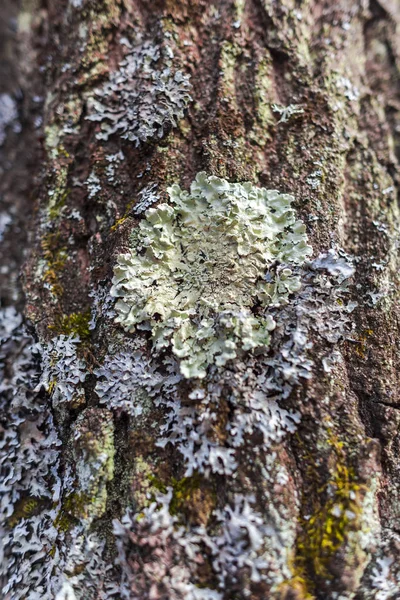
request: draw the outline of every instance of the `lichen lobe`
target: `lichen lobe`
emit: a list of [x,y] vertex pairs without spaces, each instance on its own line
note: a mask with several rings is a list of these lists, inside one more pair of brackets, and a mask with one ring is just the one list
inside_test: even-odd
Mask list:
[[297,271],[311,253],[303,222],[297,219],[292,204],[294,198],[290,195],[257,187],[250,183],[234,183],[200,172],[192,183],[188,193],[175,184],[168,189],[171,204],[164,203],[146,211],[145,216],[132,236],[132,246],[129,252],[118,256],[111,293],[116,299],[117,321],[128,331],[151,328],[154,350],[158,352],[169,347],[180,360],[181,373],[187,378],[203,378],[209,365],[223,366],[240,353],[268,347],[275,323],[267,308],[287,303],[290,295],[300,289],[300,278]]

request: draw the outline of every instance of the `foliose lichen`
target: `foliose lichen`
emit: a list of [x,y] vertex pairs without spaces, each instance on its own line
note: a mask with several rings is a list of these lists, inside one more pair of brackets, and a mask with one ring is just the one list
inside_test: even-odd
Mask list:
[[[24,329],[21,315],[12,306],[0,310],[0,597],[15,600],[88,600],[96,597],[100,586],[104,591],[103,598],[111,599],[117,595],[116,585],[109,576],[111,567],[102,559],[105,543],[98,536],[88,531],[87,524],[104,509],[106,483],[112,477],[113,437],[113,424],[108,411],[96,409],[98,414],[105,414],[98,427],[100,434],[94,443],[93,421],[84,413],[77,421],[74,430],[75,479],[81,490],[97,500],[90,505],[92,514],[78,515],[80,523],[72,528],[72,517],[65,528],[61,527],[64,497],[70,492],[74,479],[67,469],[60,478],[60,441],[52,413],[50,400],[36,384],[41,374],[38,352],[44,352],[43,362],[50,370],[51,354],[56,363],[62,363],[59,394],[63,394],[64,386],[72,386],[72,379],[67,377],[69,365],[74,369],[75,362],[70,363],[71,354],[76,359],[73,342],[64,337],[48,346],[36,344]],[[67,355],[64,361],[60,355],[65,351]],[[50,378],[58,371],[56,367]]]
[[[192,183],[189,192],[184,191],[176,184],[167,189],[172,203],[148,209],[137,230],[132,235],[132,250],[118,256],[111,293],[116,299],[117,321],[128,331],[143,328],[151,329],[154,349],[160,351],[169,347],[180,360],[181,373],[187,378],[204,378],[209,365],[223,366],[241,351],[252,351],[268,347],[275,322],[266,309],[286,304],[290,295],[300,290],[300,278],[296,271],[311,253],[303,222],[296,219],[292,196],[254,186],[250,183],[234,183],[200,172]],[[253,309],[259,307],[256,314]]]
[[98,288],[93,288],[89,294],[89,296],[92,300],[91,313],[90,320],[88,324],[89,332],[95,329],[101,316],[103,321],[111,321],[115,316],[115,312],[113,308],[114,300],[110,295],[108,290],[101,286],[96,287]]
[[136,202],[133,210],[134,214],[138,215],[142,214],[152,205],[159,201],[161,199],[157,193],[157,188],[159,186],[155,183],[151,183],[143,188],[138,195],[138,201]]
[[39,374],[38,363],[34,341],[24,330],[21,315],[12,307],[0,310],[0,497],[0,596],[15,600],[45,598],[50,579],[51,570],[45,548],[50,547],[56,533],[51,522],[56,513],[54,507],[60,498],[60,481],[58,475],[60,441],[54,423],[51,412],[43,399],[34,390]]
[[396,553],[391,551],[391,544],[395,549],[399,542],[399,537],[397,533],[388,531],[384,533],[384,541],[383,546],[371,562],[371,568],[367,580],[365,590],[365,595],[368,600],[390,600],[397,597],[400,592],[400,572],[398,563],[395,559]]
[[198,569],[205,561],[200,552],[201,537],[196,531],[186,531],[178,522],[178,518],[170,514],[170,505],[173,490],[169,488],[166,494],[160,494],[150,506],[143,509],[141,513],[126,513],[121,521],[114,520],[114,528],[119,556],[118,561],[122,569],[122,577],[120,589],[121,597],[125,600],[145,600],[169,598],[173,600],[220,600],[221,596],[217,591],[196,585],[195,576]]
[[136,146],[153,138],[161,138],[167,128],[175,127],[178,120],[182,118],[185,110],[191,100],[189,77],[173,67],[173,50],[168,46],[160,46],[148,41],[138,41],[132,46],[125,38],[123,42],[129,51],[119,65],[119,69],[111,73],[109,81],[101,88],[95,91],[95,95],[89,104],[89,120],[101,122],[101,130],[97,135],[97,139],[106,140],[116,132],[123,138],[134,142]]
[[[287,303],[268,305],[268,314],[276,324],[267,351],[257,354],[246,352],[221,368],[217,365],[210,365],[205,379],[187,380],[178,357],[167,353],[160,362],[157,356],[148,358],[145,339],[133,351],[127,347],[107,357],[102,367],[95,372],[99,378],[96,391],[102,403],[112,410],[123,411],[135,419],[146,414],[153,404],[161,408],[166,416],[156,443],[162,447],[172,443],[183,456],[186,478],[196,473],[230,475],[237,469],[239,454],[267,453],[272,446],[282,441],[286,435],[295,432],[301,414],[284,406],[295,385],[312,376],[313,363],[307,354],[312,345],[311,332],[325,343],[336,344],[345,337],[352,339],[352,323],[350,315],[358,304],[347,298],[354,269],[350,258],[340,249],[334,248],[301,265],[296,274],[301,280],[301,287]],[[330,373],[342,359],[338,349],[334,353],[323,350],[319,359],[325,372]]]
[[118,595],[115,583],[109,580],[109,574],[111,567],[103,558],[105,543],[96,533],[85,534],[82,527],[75,527],[71,535],[72,541],[62,558],[61,563],[62,571],[53,578],[53,587],[55,594],[55,600],[93,600],[97,597],[106,600],[117,599]]
[[67,336],[63,334],[54,338],[47,344],[38,345],[37,349],[41,353],[42,365],[42,375],[36,390],[39,390],[42,386],[52,395],[54,403],[71,402],[81,391],[80,384],[84,382],[87,374],[87,370],[84,360],[80,358],[77,353],[77,347],[80,341],[79,336]]
[[295,104],[291,104],[287,106],[280,106],[276,104],[273,104],[272,107],[273,112],[277,112],[281,115],[278,123],[284,123],[288,121],[294,115],[303,114],[304,112],[302,105]]
[[150,398],[155,395],[163,379],[155,370],[148,360],[138,351],[131,353],[124,351],[112,356],[107,357],[102,367],[95,370],[94,374],[99,378],[95,390],[102,404],[116,411],[121,410],[136,418],[146,412],[146,407],[151,408]]
[[[280,583],[279,575],[274,582],[269,575],[280,560],[282,545],[274,530],[273,524],[264,519],[262,515],[253,509],[254,497],[235,493],[232,503],[214,511],[212,515],[213,528],[207,529],[203,526],[188,526],[183,524],[178,516],[171,515],[172,487],[164,494],[159,494],[154,502],[137,514],[126,513],[121,521],[115,520],[114,527],[123,575],[121,586],[122,599],[136,600],[171,598],[175,600],[222,600],[240,588],[244,593],[244,598],[251,595],[251,586],[265,582],[272,586]],[[210,589],[201,583],[201,571],[211,570],[217,589]]]
[[[299,413],[286,410],[278,404],[277,399],[283,396],[278,394],[283,388],[279,375],[279,364],[275,375],[266,363],[262,363],[266,373],[257,374],[254,359],[249,359],[246,364],[239,363],[234,370],[226,369],[222,374],[215,371],[209,376],[206,384],[192,389],[187,400],[182,401],[178,388],[179,378],[178,366],[171,360],[167,366],[169,377],[160,394],[156,398],[156,403],[167,409],[165,421],[161,428],[161,435],[156,444],[162,447],[168,444],[176,446],[184,458],[185,476],[190,476],[196,472],[208,474],[232,475],[238,467],[237,451],[245,446],[250,438],[258,437],[259,447],[266,451],[274,444],[282,440],[287,433],[294,432],[299,419]],[[229,418],[221,428],[221,417],[225,410],[229,410]]]
[[3,93],[0,96],[0,147],[4,142],[6,137],[6,133],[7,127],[11,124],[17,120],[18,114],[17,106],[14,99],[9,94]]

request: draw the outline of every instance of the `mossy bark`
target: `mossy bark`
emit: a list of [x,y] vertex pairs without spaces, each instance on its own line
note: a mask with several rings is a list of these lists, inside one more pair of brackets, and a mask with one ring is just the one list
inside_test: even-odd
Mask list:
[[[287,542],[291,575],[282,577],[281,585],[251,584],[251,599],[378,598],[373,576],[383,557],[400,562],[400,482],[398,464],[400,409],[399,251],[400,71],[400,3],[395,0],[279,0],[154,0],[25,1],[16,10],[15,3],[4,2],[5,30],[15,18],[16,32],[10,30],[3,47],[11,87],[3,90],[17,98],[22,130],[9,130],[1,152],[3,174],[0,190],[13,220],[1,241],[2,304],[18,306],[34,336],[44,344],[56,335],[79,334],[90,374],[84,384],[85,394],[69,407],[53,408],[62,443],[60,477],[73,456],[94,456],[74,446],[76,427],[98,429],[114,439],[105,481],[97,483],[102,498],[64,493],[63,526],[68,532],[78,513],[93,516],[90,526],[106,540],[108,560],[115,563],[115,544],[111,523],[133,505],[139,510],[159,491],[174,488],[171,510],[187,523],[204,526],[240,479],[243,490],[255,496],[255,510],[264,515],[272,505],[279,516],[276,526],[284,539],[287,524],[295,533],[295,543]],[[143,188],[156,184],[160,199],[167,201],[166,187],[175,182],[187,188],[199,170],[235,182],[247,181],[294,195],[299,216],[304,220],[315,255],[338,246],[356,259],[350,298],[359,305],[351,314],[353,334],[335,345],[343,360],[324,370],[322,360],[334,347],[311,330],[312,378],[295,386],[285,406],[302,415],[296,431],[271,449],[275,462],[287,473],[286,484],[270,483],[265,475],[269,457],[258,456],[252,465],[244,454],[234,484],[228,476],[198,474],[186,479],[178,453],[158,447],[153,425],[164,417],[159,407],[135,427],[125,415],[114,414],[114,425],[107,428],[101,420],[112,414],[99,405],[93,372],[124,333],[100,315],[95,329],[88,329],[94,294],[109,289],[116,257],[129,246],[129,236],[140,220],[133,210]],[[99,125],[87,119],[87,101],[117,67],[124,53],[120,41],[139,32],[148,41],[173,44],[175,67],[190,76],[192,101],[178,124],[166,128],[162,137],[136,146],[116,135],[99,142]],[[214,430],[223,445],[228,406]],[[216,587],[209,570],[204,568],[202,586]],[[108,170],[110,157],[122,152],[111,177]],[[240,587],[224,594],[225,599],[243,598]],[[93,194],[87,181],[93,172],[99,187]],[[16,279],[23,262],[23,291]],[[285,117],[283,108],[298,107]],[[396,572],[391,572],[390,583],[396,584]]]

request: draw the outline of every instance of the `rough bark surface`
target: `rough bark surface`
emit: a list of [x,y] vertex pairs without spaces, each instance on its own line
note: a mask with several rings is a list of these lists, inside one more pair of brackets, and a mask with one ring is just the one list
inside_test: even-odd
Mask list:
[[[398,0],[218,0],[68,0],[1,1],[0,140],[1,180],[0,255],[1,533],[1,597],[7,600],[144,599],[392,599],[400,597],[399,371],[400,7]],[[296,217],[305,224],[312,254],[292,267],[301,286],[271,302],[248,302],[254,330],[268,314],[276,326],[253,350],[237,343],[237,356],[218,365],[210,359],[203,378],[181,374],[181,360],[171,340],[157,351],[151,337],[164,325],[162,313],[124,329],[109,289],[120,255],[139,254],[137,233],[162,203],[171,204],[171,185],[188,190],[199,172],[218,177],[221,185],[244,182],[292,196]],[[277,260],[269,268],[266,281],[275,284],[285,265]]]

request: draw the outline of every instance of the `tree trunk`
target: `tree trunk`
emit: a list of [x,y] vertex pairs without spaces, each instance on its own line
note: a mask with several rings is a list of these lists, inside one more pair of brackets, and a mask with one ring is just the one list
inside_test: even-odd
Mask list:
[[399,358],[399,298],[400,6],[398,0],[218,0],[57,0],[2,0],[1,19],[0,145],[1,169],[0,255],[1,533],[1,597],[6,600],[183,599],[195,600],[274,599],[392,599],[400,597]]

